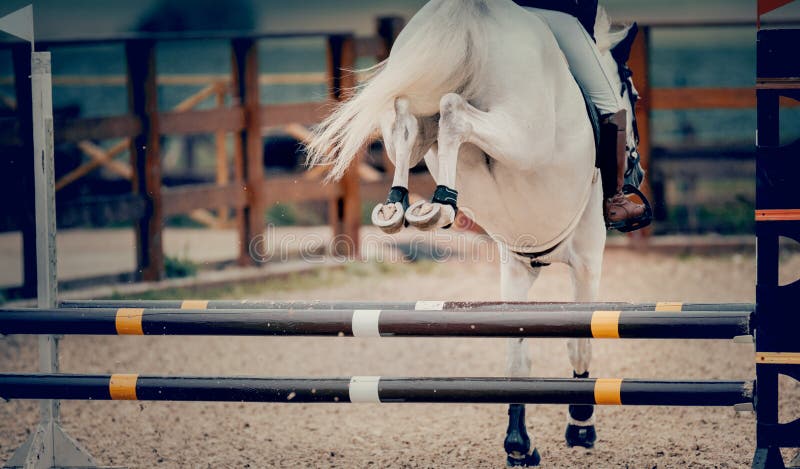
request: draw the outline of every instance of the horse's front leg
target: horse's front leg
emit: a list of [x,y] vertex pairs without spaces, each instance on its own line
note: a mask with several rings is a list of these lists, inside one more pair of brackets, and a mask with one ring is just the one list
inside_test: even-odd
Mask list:
[[555,153],[555,124],[552,115],[543,110],[540,114],[549,117],[531,121],[531,112],[525,112],[525,106],[498,106],[490,112],[480,111],[458,94],[450,93],[443,96],[440,102],[440,114],[438,136],[438,152],[435,171],[431,172],[438,184],[436,192],[430,202],[422,201],[412,204],[405,217],[409,223],[422,229],[447,228],[453,223],[457,210],[457,196],[456,177],[459,152],[462,145],[466,143],[474,145],[495,160],[520,171],[531,171],[540,163],[551,160]]
[[[537,466],[540,461],[540,456],[536,448],[532,447],[531,440],[527,432],[525,420],[525,404],[510,404],[508,411],[509,420],[504,445],[507,456],[507,465],[512,466]],[[540,268],[534,268],[527,262],[510,253],[504,245],[499,245],[501,258],[501,297],[503,301],[525,301],[533,283],[539,275]],[[507,374],[511,377],[530,377],[531,365],[527,339],[508,339],[507,358]]]
[[412,225],[420,229],[427,230],[439,228],[449,228],[455,220],[457,212],[456,172],[458,159],[458,155],[461,145],[468,141],[473,126],[462,116],[463,107],[466,103],[461,96],[454,94],[448,94],[443,97],[440,104],[440,116],[437,142],[438,146],[435,168],[429,167],[437,183],[437,189],[431,201],[420,201],[412,205],[406,213],[406,220]]
[[376,205],[372,213],[372,223],[387,233],[391,234],[400,231],[404,225],[404,217],[409,205],[409,198],[408,183],[412,157],[419,132],[419,124],[417,118],[410,113],[408,98],[396,98],[393,112],[388,112],[381,120],[381,129],[385,148],[390,159],[395,165],[392,187],[385,203]]
[[[602,217],[599,190],[595,190],[596,194],[576,232],[573,242],[570,264],[574,286],[576,302],[592,302],[597,300],[600,281],[605,233],[602,223]],[[597,440],[593,405],[570,405],[568,409],[568,422],[565,436],[567,445],[571,447],[578,446],[588,448],[592,448]],[[577,379],[589,379],[589,369],[592,353],[590,339],[570,339],[567,343],[570,361],[573,368],[573,377]]]

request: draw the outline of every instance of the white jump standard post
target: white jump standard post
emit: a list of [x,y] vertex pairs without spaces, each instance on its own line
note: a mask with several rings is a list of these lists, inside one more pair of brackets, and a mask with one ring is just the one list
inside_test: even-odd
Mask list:
[[[32,6],[28,6],[0,19],[0,29],[27,40],[31,42],[31,80],[32,98],[35,198],[37,270],[37,300],[39,308],[55,308],[57,304],[57,279],[54,153],[51,64],[51,52],[35,52],[33,33]],[[66,434],[60,425],[60,402],[56,400],[45,400],[40,403],[41,420],[36,430],[11,457],[4,467],[34,469],[57,467],[84,468],[97,467],[96,462],[79,444]],[[58,336],[39,336],[39,370],[44,373],[59,373]]]

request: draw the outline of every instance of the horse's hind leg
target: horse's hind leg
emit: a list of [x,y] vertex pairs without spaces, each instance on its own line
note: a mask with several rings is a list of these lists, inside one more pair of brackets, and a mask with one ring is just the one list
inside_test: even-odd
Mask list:
[[[537,466],[540,460],[540,455],[536,449],[532,448],[531,441],[527,433],[525,422],[525,406],[521,404],[511,404],[508,409],[509,421],[504,446],[507,456],[507,465],[512,466]],[[507,249],[501,246],[501,296],[503,301],[525,301],[529,290],[539,273],[539,268],[535,269],[522,260],[510,254]],[[514,377],[529,377],[531,364],[528,352],[527,339],[508,339],[507,366],[508,375]]]
[[395,233],[401,230],[404,224],[404,217],[409,204],[408,179],[413,156],[419,159],[422,155],[413,155],[420,129],[417,118],[409,112],[409,100],[401,97],[396,99],[394,112],[387,113],[381,121],[381,127],[385,149],[395,166],[392,186],[385,204],[376,205],[372,213],[372,223],[387,233]]

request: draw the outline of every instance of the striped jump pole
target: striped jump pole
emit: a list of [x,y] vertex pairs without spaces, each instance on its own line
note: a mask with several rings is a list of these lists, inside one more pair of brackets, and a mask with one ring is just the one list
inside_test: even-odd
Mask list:
[[726,303],[714,304],[673,302],[641,303],[606,302],[600,303],[544,302],[511,302],[489,301],[474,302],[452,301],[416,301],[394,302],[350,301],[283,301],[261,300],[217,300],[213,301],[199,300],[92,300],[90,301],[62,301],[59,305],[63,308],[93,308],[108,309],[131,308],[156,309],[236,309],[347,310],[399,310],[403,311],[416,310],[463,311],[473,310],[514,312],[512,311],[584,311],[609,310],[663,312],[673,312],[712,311],[723,312],[746,311],[751,312],[755,310],[755,304],[737,303]]
[[753,383],[744,381],[661,381],[614,379],[473,378],[387,378],[370,376],[345,378],[168,377],[139,376],[134,374],[94,375],[0,374],[0,397],[7,399],[114,400],[171,401],[263,402],[268,403],[373,403],[552,404],[642,405],[667,406],[733,406],[744,408],[752,404]]
[[49,309],[0,310],[0,334],[112,335],[281,336],[407,337],[537,337],[639,339],[738,339],[752,335],[750,312],[689,311],[680,313],[613,310],[595,311],[547,311],[527,310],[521,307],[514,311],[503,312],[492,310],[442,311],[430,310],[222,310],[145,309],[141,308]]

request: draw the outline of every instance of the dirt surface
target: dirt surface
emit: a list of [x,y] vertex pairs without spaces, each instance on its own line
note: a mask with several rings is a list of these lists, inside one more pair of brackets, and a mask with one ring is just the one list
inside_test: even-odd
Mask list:
[[[502,444],[506,423],[505,405],[286,405],[124,402],[64,402],[63,425],[104,464],[134,467],[504,467]],[[68,337],[63,342],[63,372],[130,372],[171,375],[345,376],[353,375],[416,376],[503,376],[506,341],[489,339],[161,338]],[[542,455],[544,467],[749,467],[754,447],[754,415],[725,408],[602,407],[597,411],[599,440],[595,450],[567,449],[563,439],[567,408],[563,406],[529,406],[527,425]],[[607,254],[600,299],[634,301],[753,301],[755,270],[751,256],[681,259],[621,252]],[[345,278],[320,279],[320,287],[264,294],[272,298],[347,300],[498,299],[497,265],[485,262],[447,263],[387,269],[368,265]],[[753,346],[713,341],[631,341],[595,341],[592,376],[605,377],[676,379],[753,379]],[[0,455],[4,460],[23,441],[37,420],[37,405],[33,402],[0,403]],[[532,340],[533,376],[564,377],[571,373],[564,340]],[[11,337],[0,342],[0,368],[4,371],[35,371],[35,337]],[[555,266],[545,270],[529,296],[531,300],[569,300],[572,291],[566,267]],[[785,282],[799,276],[800,255],[786,258],[782,270]],[[790,398],[796,405],[800,392],[792,383],[784,383]],[[798,417],[797,409],[787,409],[784,420]]]

